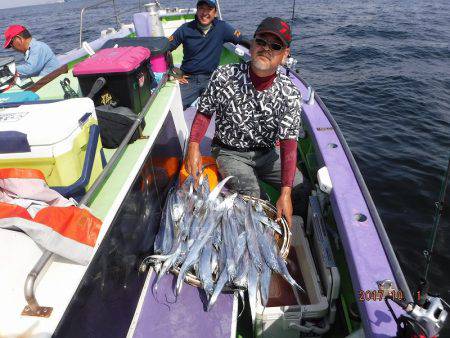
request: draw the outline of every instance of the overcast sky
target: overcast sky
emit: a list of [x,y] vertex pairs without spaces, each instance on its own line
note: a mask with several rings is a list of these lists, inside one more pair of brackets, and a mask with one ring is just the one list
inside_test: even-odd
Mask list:
[[12,0],[14,1],[8,0],[0,0],[0,9],[16,7],[31,5],[44,4],[48,3],[57,2],[57,0]]

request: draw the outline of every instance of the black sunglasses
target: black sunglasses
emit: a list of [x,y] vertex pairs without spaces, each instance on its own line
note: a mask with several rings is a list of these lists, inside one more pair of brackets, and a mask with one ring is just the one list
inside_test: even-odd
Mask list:
[[284,47],[284,46],[278,43],[274,42],[269,42],[261,38],[255,38],[254,40],[257,45],[263,47],[269,46],[270,49],[274,51],[281,51]]

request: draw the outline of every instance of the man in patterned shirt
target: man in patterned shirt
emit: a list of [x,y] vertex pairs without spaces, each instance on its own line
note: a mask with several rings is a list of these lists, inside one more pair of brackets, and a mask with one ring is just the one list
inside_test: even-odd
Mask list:
[[[201,171],[202,165],[199,145],[214,113],[216,127],[211,149],[222,177],[235,176],[229,182],[229,188],[243,194],[260,197],[261,191],[259,179],[280,189],[281,194],[276,204],[279,219],[283,214],[290,225],[293,211],[292,199],[296,200],[294,213],[305,216],[306,212],[308,187],[296,166],[297,154],[297,139],[302,131],[300,118],[301,108],[301,94],[287,75],[282,73],[278,67],[283,63],[290,53],[291,31],[289,25],[279,18],[265,18],[256,30],[250,49],[251,61],[219,67],[213,74],[207,88],[200,98],[197,112],[192,126],[186,161],[186,170],[196,178]],[[275,146],[278,140],[280,144],[279,151]]]

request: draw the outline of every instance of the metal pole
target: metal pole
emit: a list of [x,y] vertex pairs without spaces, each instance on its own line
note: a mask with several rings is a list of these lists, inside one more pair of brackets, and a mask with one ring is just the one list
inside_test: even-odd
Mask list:
[[86,9],[94,8],[100,5],[109,2],[113,2],[115,20],[116,18],[117,29],[120,29],[120,23],[119,14],[116,9],[115,0],[103,0],[105,1],[101,1],[89,6],[83,7],[80,14],[80,27],[79,44],[80,48],[82,48],[82,44],[83,26],[83,16]]
[[217,0],[217,8],[219,16],[219,19],[222,19],[222,16],[220,6],[220,2],[221,1]]
[[35,281],[41,270],[42,271],[51,258],[52,254],[50,251],[44,251],[44,252],[27,277],[24,288],[25,297],[27,301],[29,307],[34,311],[38,311],[39,307],[40,307],[35,297],[34,291],[34,287]]
[[79,43],[79,47],[82,48],[82,42],[83,26],[83,15],[86,8],[85,6],[84,8],[82,8],[80,15],[80,26]]
[[116,20],[116,28],[119,29],[120,29],[120,21],[116,6],[115,1],[116,0],[112,0],[113,4],[114,12]]
[[293,22],[295,17],[295,7],[296,1],[294,0],[293,2],[292,13],[291,22]]

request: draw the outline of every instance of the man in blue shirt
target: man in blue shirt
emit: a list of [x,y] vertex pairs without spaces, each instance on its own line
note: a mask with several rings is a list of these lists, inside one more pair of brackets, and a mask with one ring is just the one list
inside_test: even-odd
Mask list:
[[48,45],[33,38],[27,29],[20,25],[11,25],[5,32],[5,41],[4,48],[12,48],[17,51],[24,54],[24,62],[16,66],[17,72],[19,77],[27,77],[44,76],[60,67],[60,65],[54,54]]
[[226,42],[243,45],[249,48],[249,42],[243,39],[240,32],[227,23],[216,18],[217,10],[216,0],[200,0],[197,4],[197,11],[195,20],[184,24],[175,31],[173,35],[169,37],[170,45],[169,50],[174,50],[181,44],[183,44],[183,59],[181,67],[181,74],[177,74],[180,86],[183,103],[185,109],[191,105],[204,90],[208,83],[212,72],[218,67],[223,44]]

